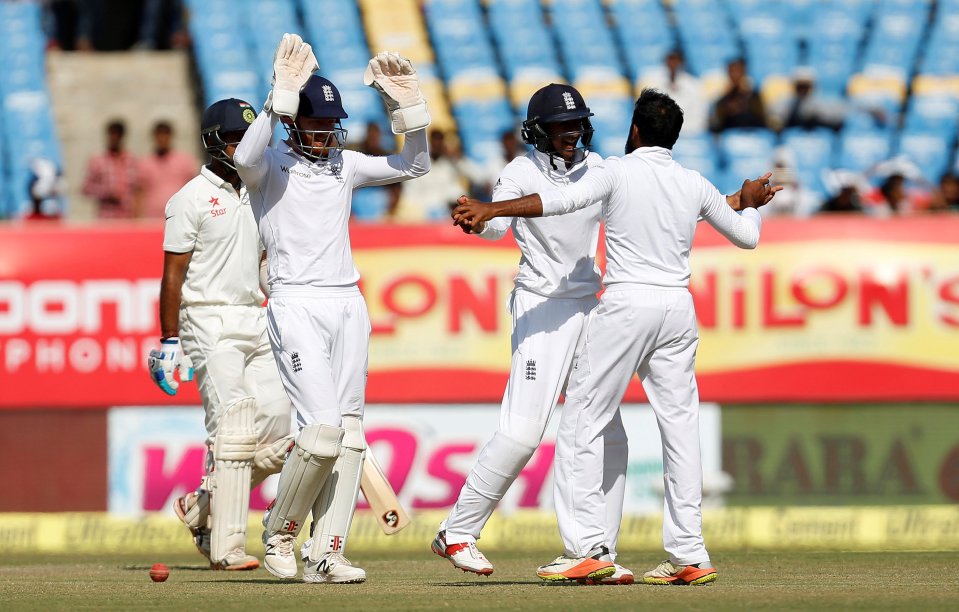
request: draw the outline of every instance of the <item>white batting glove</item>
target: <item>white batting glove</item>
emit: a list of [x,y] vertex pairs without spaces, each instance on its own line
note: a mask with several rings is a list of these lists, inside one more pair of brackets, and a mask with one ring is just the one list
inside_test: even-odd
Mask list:
[[188,356],[182,352],[179,337],[172,337],[161,341],[161,350],[154,349],[149,352],[148,365],[152,379],[160,389],[169,395],[175,395],[180,384],[174,376],[174,371],[179,370],[180,382],[192,381],[194,376],[194,370],[192,362]]
[[363,81],[365,85],[372,87],[380,93],[391,115],[392,133],[397,134],[404,134],[408,132],[425,128],[430,125],[431,119],[425,100],[421,92],[417,75],[410,61],[394,52],[381,52],[371,59],[364,73]]
[[298,110],[299,100],[299,94],[305,86],[309,78],[319,67],[311,46],[303,41],[300,35],[285,33],[277,47],[274,58],[273,88],[267,101],[266,110],[272,109],[274,113],[295,118]]

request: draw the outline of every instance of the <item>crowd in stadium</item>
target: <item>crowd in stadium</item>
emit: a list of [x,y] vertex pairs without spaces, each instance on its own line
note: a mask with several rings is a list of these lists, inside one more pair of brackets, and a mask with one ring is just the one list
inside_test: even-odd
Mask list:
[[[192,48],[205,103],[234,95],[258,105],[268,84],[269,49],[259,39],[274,41],[276,32],[301,29],[307,39],[320,36],[320,22],[334,30],[317,49],[322,70],[342,88],[349,112],[350,147],[385,154],[396,148],[378,101],[353,78],[372,50],[391,41],[380,22],[413,6],[416,22],[393,24],[414,42],[406,51],[423,77],[435,116],[432,137],[433,172],[401,188],[361,190],[353,203],[356,220],[421,222],[446,219],[449,204],[460,192],[484,196],[502,165],[525,150],[517,137],[529,92],[549,81],[566,81],[578,86],[595,112],[593,148],[604,156],[620,154],[633,98],[645,86],[667,91],[685,110],[685,125],[673,157],[702,173],[724,191],[734,191],[742,178],[770,169],[787,189],[763,214],[801,216],[832,212],[852,212],[883,217],[959,210],[959,183],[955,143],[959,111],[959,2],[952,0],[781,0],[773,3],[750,0],[405,0],[397,3],[276,0],[227,2],[182,0],[49,0],[41,3],[47,48],[84,51]],[[127,172],[110,174],[124,203],[114,207],[95,178],[87,182],[86,196],[97,199],[101,216],[156,217],[159,206],[142,201],[160,197],[158,188],[142,182],[131,158]],[[15,160],[7,174],[29,167],[30,185],[45,201],[19,214],[58,216],[55,190],[34,189],[36,183],[50,184],[50,161]],[[90,171],[117,156],[128,158],[121,150],[89,161]],[[226,41],[212,34],[222,30],[243,34]],[[145,135],[150,125],[130,127]],[[78,160],[65,171],[81,172]]]

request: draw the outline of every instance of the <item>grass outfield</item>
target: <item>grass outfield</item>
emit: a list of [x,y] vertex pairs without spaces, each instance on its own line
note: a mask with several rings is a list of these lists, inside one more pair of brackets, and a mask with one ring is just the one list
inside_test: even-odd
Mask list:
[[[314,585],[276,580],[264,570],[236,573],[207,571],[196,555],[160,558],[151,555],[87,557],[13,555],[0,559],[0,610],[94,609],[99,610],[164,609],[177,610],[318,610],[435,610],[439,608],[467,610],[756,609],[959,609],[959,555],[952,553],[725,553],[714,556],[720,571],[718,582],[704,587],[661,587],[640,585],[608,587],[544,586],[534,575],[535,566],[550,560],[550,554],[522,555],[511,553],[491,555],[497,571],[488,579],[463,573],[429,553],[385,556],[357,555],[355,561],[366,569],[371,579],[363,585]],[[652,554],[623,554],[619,560],[636,570],[653,566],[658,559]],[[168,582],[152,583],[148,576],[149,566],[162,561],[172,569]]]

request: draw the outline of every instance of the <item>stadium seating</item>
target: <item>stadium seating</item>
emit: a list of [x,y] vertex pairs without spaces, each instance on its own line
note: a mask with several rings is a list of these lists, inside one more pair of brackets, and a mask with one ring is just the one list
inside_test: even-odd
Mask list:
[[45,38],[41,26],[41,10],[38,3],[0,3],[0,61],[5,66],[4,77],[0,82],[3,110],[1,139],[4,162],[0,164],[0,177],[5,188],[0,195],[0,217],[20,216],[30,208],[30,200],[28,190],[31,174],[30,166],[33,159],[40,157],[48,159],[62,167],[62,159],[51,110],[50,95],[44,79]]

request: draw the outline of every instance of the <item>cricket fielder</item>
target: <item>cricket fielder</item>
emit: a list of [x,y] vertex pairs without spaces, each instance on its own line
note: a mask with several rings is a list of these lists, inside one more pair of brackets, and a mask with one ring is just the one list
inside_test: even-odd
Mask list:
[[[260,234],[268,253],[268,281],[272,292],[268,307],[269,334],[281,378],[296,411],[298,431],[294,447],[281,473],[277,497],[264,519],[265,567],[278,578],[293,578],[299,573],[292,546],[310,511],[313,515],[312,542],[302,575],[305,583],[353,583],[366,581],[365,570],[352,565],[343,554],[356,504],[366,447],[362,424],[371,326],[365,302],[357,286],[359,276],[352,258],[348,229],[353,190],[362,186],[389,184],[424,175],[431,168],[425,129],[431,120],[410,61],[395,54],[381,53],[370,61],[363,82],[378,89],[390,110],[394,134],[405,134],[403,151],[395,155],[374,157],[343,149],[347,134],[339,122],[347,116],[338,90],[329,80],[311,73],[318,68],[310,46],[296,35],[286,34],[278,45],[274,66],[274,85],[266,105],[242,139],[235,156],[238,171],[248,189]],[[268,146],[277,121],[281,119],[290,137],[280,147]]]
[[167,203],[163,248],[165,252],[159,307],[162,334],[160,350],[151,351],[149,362],[152,378],[163,391],[174,396],[179,385],[173,371],[179,368],[181,380],[190,380],[193,366],[206,415],[209,448],[206,478],[197,490],[175,500],[174,511],[193,533],[195,543],[214,569],[243,570],[259,568],[259,561],[245,552],[250,489],[271,474],[279,472],[291,444],[291,405],[280,381],[268,339],[263,295],[260,288],[261,245],[247,194],[231,161],[237,144],[256,116],[249,104],[237,99],[226,99],[213,104],[203,113],[201,139],[212,160]]
[[[476,540],[498,503],[539,446],[552,411],[567,382],[575,357],[574,353],[588,312],[597,305],[601,274],[595,262],[601,208],[598,203],[570,214],[553,218],[496,218],[471,229],[485,239],[500,239],[510,227],[522,254],[510,304],[513,323],[511,373],[501,406],[500,427],[481,452],[447,520],[442,523],[431,549],[460,569],[484,575],[493,573],[493,564],[476,548]],[[589,118],[592,114],[579,91],[568,85],[551,84],[532,94],[522,135],[533,150],[507,164],[494,187],[493,201],[507,200],[579,182],[603,158],[588,150],[593,131]],[[603,524],[609,533],[610,549],[594,557],[585,558],[554,573],[559,579],[625,584],[633,583],[632,571],[612,563],[622,512],[627,462],[627,440],[621,419],[617,413],[604,435],[605,450],[604,486],[609,512]]]
[[657,418],[663,443],[665,498],[663,537],[668,559],[642,577],[646,584],[704,584],[717,579],[702,537],[701,518],[702,473],[698,429],[698,392],[694,370],[698,333],[692,297],[688,290],[689,254],[698,218],[702,217],[740,248],[754,248],[759,240],[761,221],[757,208],[768,202],[779,189],[768,185],[770,174],[744,183],[739,198],[743,211],[736,214],[718,190],[698,173],[682,167],[670,157],[682,125],[682,111],[668,95],[647,88],[636,102],[624,158],[610,158],[573,186],[489,205],[462,198],[452,215],[458,224],[474,227],[494,217],[535,217],[570,213],[601,200],[606,227],[607,267],[604,294],[587,322],[579,361],[571,376],[556,450],[555,473],[558,484],[570,493],[557,498],[560,527],[567,557],[583,558],[609,545],[604,525],[606,508],[601,479],[605,458],[603,434],[615,416],[632,375],[638,373]]

